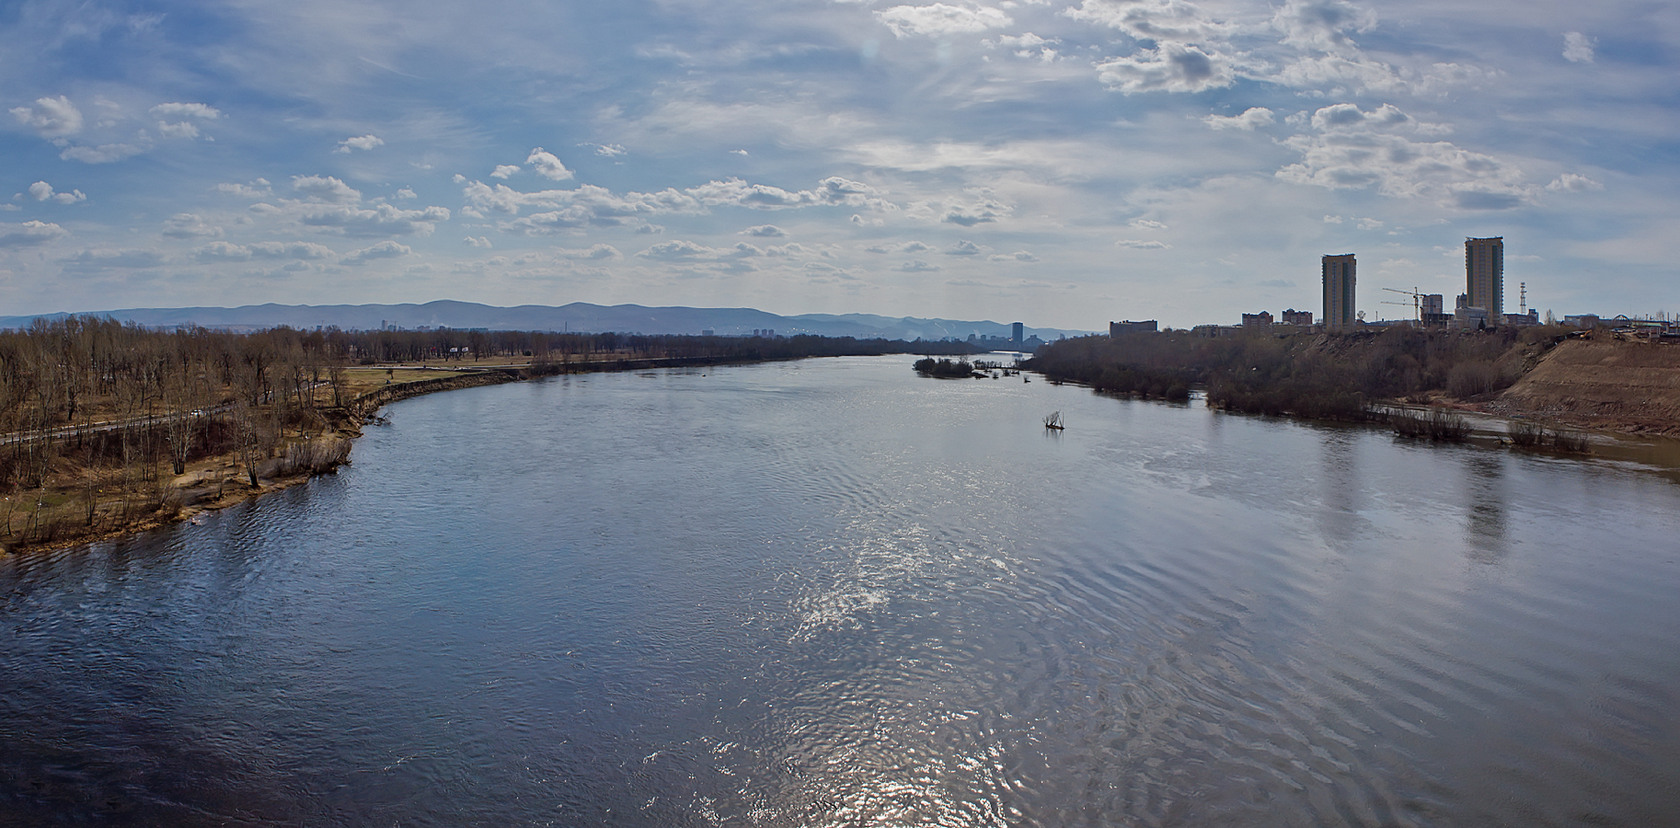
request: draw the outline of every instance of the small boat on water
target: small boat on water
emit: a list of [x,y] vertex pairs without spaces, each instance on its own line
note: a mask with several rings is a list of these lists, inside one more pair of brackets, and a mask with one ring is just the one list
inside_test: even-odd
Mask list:
[[1055,430],[1059,431],[1064,429],[1060,412],[1059,410],[1051,413],[1045,416],[1043,421],[1046,429]]

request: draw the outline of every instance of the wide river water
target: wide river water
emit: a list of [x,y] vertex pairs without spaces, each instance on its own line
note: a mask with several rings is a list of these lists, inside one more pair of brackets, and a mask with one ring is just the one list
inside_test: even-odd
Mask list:
[[[1680,816],[1680,483],[1636,464],[1403,441],[1385,431],[1220,414],[1201,407],[1115,399],[1041,380],[922,380],[900,356],[572,377],[431,395],[390,406],[388,426],[369,427],[343,473],[133,540],[62,552],[0,558],[0,823],[17,824],[746,825],[1656,825]],[[1062,411],[1066,432],[1041,426],[1050,410]]]

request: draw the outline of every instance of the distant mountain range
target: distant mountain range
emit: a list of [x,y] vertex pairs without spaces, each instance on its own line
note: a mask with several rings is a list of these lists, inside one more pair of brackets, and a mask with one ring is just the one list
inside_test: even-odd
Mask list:
[[[1010,323],[908,317],[896,318],[866,314],[811,314],[783,316],[749,308],[648,307],[630,304],[609,306],[581,303],[553,306],[530,305],[503,307],[447,300],[416,304],[310,305],[263,304],[238,307],[142,308],[79,313],[159,328],[193,325],[228,330],[258,330],[282,325],[305,330],[323,326],[350,330],[370,330],[392,325],[405,329],[446,327],[468,329],[604,332],[697,335],[709,330],[718,335],[747,335],[769,329],[782,336],[801,334],[913,340],[965,339],[972,334],[984,337],[1011,337]],[[0,328],[23,328],[37,318],[56,319],[73,314],[59,313],[28,316],[0,316]],[[1024,335],[1050,340],[1064,335],[1079,336],[1087,331],[1026,326]]]

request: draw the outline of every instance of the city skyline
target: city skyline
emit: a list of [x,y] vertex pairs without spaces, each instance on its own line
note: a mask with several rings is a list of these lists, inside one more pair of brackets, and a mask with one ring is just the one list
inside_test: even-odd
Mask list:
[[1388,6],[1328,0],[1169,2],[1165,0],[717,3],[681,0],[590,6],[512,3],[477,12],[442,3],[75,3],[41,0],[0,15],[0,154],[0,307],[9,315],[131,307],[459,300],[497,305],[589,303],[761,308],[778,314],[851,313],[1001,320],[1092,331],[1125,316],[1182,328],[1264,307],[1314,307],[1320,286],[1309,264],[1327,251],[1358,251],[1369,287],[1361,309],[1377,318],[1377,286],[1456,296],[1464,287],[1462,238],[1502,236],[1512,245],[1504,276],[1543,311],[1633,313],[1668,310],[1680,248],[1680,114],[1671,85],[1680,44],[1680,9],[1632,2],[1533,5],[1522,15],[1431,1]]

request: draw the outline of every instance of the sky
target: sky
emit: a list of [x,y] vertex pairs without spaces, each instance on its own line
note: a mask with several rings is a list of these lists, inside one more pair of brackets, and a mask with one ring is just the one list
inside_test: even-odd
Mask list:
[[1356,253],[1360,307],[1369,319],[1410,317],[1412,292],[1464,293],[1463,239],[1504,237],[1507,310],[1526,300],[1543,313],[1680,313],[1680,3],[1635,1],[1494,3],[1318,0],[1005,0],[905,3],[892,0],[292,1],[0,0],[0,315],[147,307],[469,301],[500,305],[584,303],[755,307],[777,313],[868,313],[993,320],[1096,331],[1119,319],[1156,319],[1169,326],[1237,322],[1242,312],[1322,309],[1320,256]]

